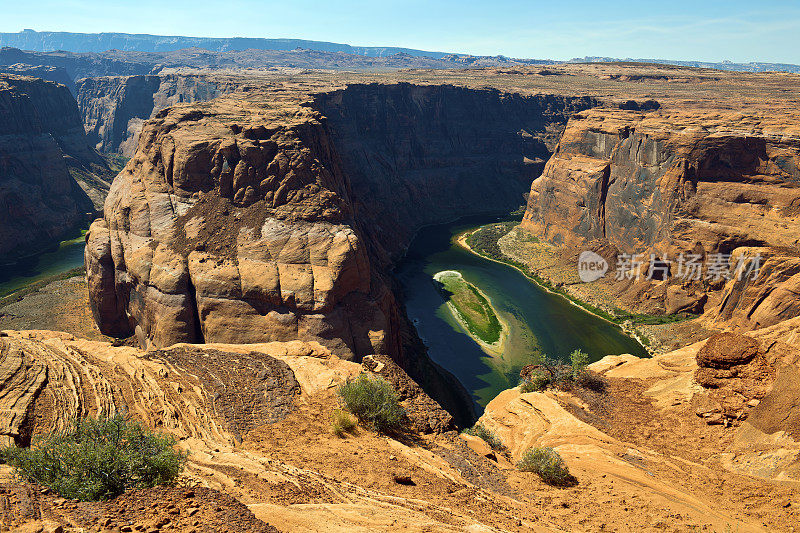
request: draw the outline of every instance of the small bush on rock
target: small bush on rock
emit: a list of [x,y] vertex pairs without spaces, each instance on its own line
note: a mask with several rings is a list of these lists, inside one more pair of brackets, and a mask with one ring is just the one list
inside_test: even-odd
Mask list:
[[336,409],[333,414],[331,424],[333,433],[337,436],[341,438],[345,437],[346,433],[353,432],[356,427],[356,422],[350,414],[340,409]]
[[543,391],[549,387],[565,390],[571,390],[576,386],[601,392],[605,391],[605,383],[602,377],[588,369],[589,361],[589,355],[580,350],[574,350],[570,355],[570,365],[557,360],[549,358],[540,354],[535,359],[535,363],[527,366],[521,371],[520,390],[524,393]]
[[158,485],[173,484],[185,464],[186,454],[173,450],[174,438],[152,432],[135,422],[129,421],[120,415],[109,418],[86,418],[75,421],[68,429],[51,433],[28,448],[9,447],[4,454],[8,463],[13,466],[16,474],[22,479],[48,487],[63,497],[85,501],[107,500],[116,497],[128,489],[152,487]]
[[477,423],[471,428],[465,429],[463,433],[481,438],[483,440],[495,451],[502,451],[506,449],[505,445],[502,442],[496,435],[481,424]]
[[339,386],[338,393],[348,410],[363,423],[381,432],[388,432],[399,428],[405,413],[399,402],[397,395],[391,384],[380,378],[372,378],[362,373],[354,380]]
[[544,390],[551,384],[551,379],[549,375],[543,372],[535,371],[521,380],[520,385],[521,391],[522,393],[537,392]]
[[571,373],[571,377],[573,381],[581,383],[588,373],[587,367],[589,363],[589,355],[578,349],[570,353]]
[[535,447],[526,451],[518,465],[519,471],[534,472],[546,483],[557,486],[565,486],[574,485],[577,481],[570,473],[565,463],[560,455],[553,448],[547,447]]

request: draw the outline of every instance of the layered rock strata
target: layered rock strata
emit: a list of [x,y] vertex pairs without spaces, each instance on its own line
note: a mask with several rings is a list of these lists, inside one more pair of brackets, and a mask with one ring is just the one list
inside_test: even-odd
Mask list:
[[35,78],[0,74],[0,258],[0,262],[9,262],[35,253],[53,245],[94,213],[94,206],[87,192],[103,186],[92,179],[95,173],[107,172],[108,168],[95,150],[88,145],[75,101],[65,86]]
[[340,356],[355,358],[378,352],[402,361],[399,310],[386,277],[386,269],[420,226],[469,213],[499,211],[519,204],[536,162],[547,156],[548,130],[565,120],[571,110],[594,104],[590,99],[515,97],[492,91],[471,91],[448,86],[418,87],[405,84],[356,86],[292,105],[260,96],[219,98],[212,103],[177,107],[161,112],[144,126],[136,154],[115,181],[105,206],[105,218],[94,223],[87,238],[86,262],[93,310],[102,332],[122,337],[135,333],[144,346],[165,346],[178,342],[257,342],[300,338],[318,340]]
[[[792,132],[766,126],[753,117],[736,124],[736,116],[699,111],[615,112],[605,110],[590,110],[573,117],[543,174],[532,185],[523,227],[553,243],[577,250],[592,249],[607,257],[614,277],[618,254],[641,254],[637,273],[648,274],[653,256],[661,279],[648,281],[625,279],[615,285],[617,293],[627,295],[633,306],[648,312],[708,311],[713,320],[750,329],[771,325],[800,313],[797,256],[800,242],[800,139]],[[679,261],[680,256],[698,256],[703,269],[699,279],[681,275]],[[749,258],[761,257],[759,276],[738,275],[735,267],[747,268]],[[708,265],[721,260],[719,275],[708,270]]]

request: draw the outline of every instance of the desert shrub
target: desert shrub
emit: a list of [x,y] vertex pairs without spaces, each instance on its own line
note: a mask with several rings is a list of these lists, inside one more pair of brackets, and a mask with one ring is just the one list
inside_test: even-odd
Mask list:
[[566,486],[574,484],[576,480],[570,473],[565,463],[560,455],[553,448],[547,447],[535,447],[526,451],[521,460],[517,466],[519,470],[538,474],[541,479],[546,483],[558,486]]
[[570,354],[571,372],[571,377],[573,381],[580,382],[585,378],[588,372],[587,367],[589,363],[589,355],[578,349],[576,349]]
[[580,350],[575,350],[569,355],[570,363],[566,364],[558,360],[547,357],[542,354],[535,355],[533,369],[524,373],[520,382],[520,388],[523,393],[542,391],[549,387],[558,388],[564,390],[572,390],[576,385],[598,391],[604,390],[605,384],[602,378],[596,374],[588,370],[589,360],[589,355]]
[[67,429],[51,433],[27,448],[8,448],[4,456],[20,478],[48,487],[63,497],[86,501],[106,500],[116,497],[128,489],[152,487],[158,485],[174,483],[185,463],[186,455],[173,449],[175,443],[174,438],[152,432],[135,422],[127,420],[121,414],[108,418],[87,418],[76,420]]
[[399,403],[397,395],[391,384],[380,378],[372,378],[362,373],[354,380],[339,386],[338,393],[348,410],[363,423],[381,432],[387,432],[399,428],[405,413]]
[[350,414],[340,409],[336,409],[333,414],[331,422],[332,432],[338,437],[343,438],[348,433],[354,431],[356,427],[356,422]]
[[502,442],[496,435],[480,423],[476,423],[472,428],[465,429],[463,433],[481,438],[483,440],[494,450],[498,451],[502,451],[506,449],[505,445]]
[[549,374],[539,371],[534,371],[528,376],[522,379],[520,384],[521,392],[525,393],[542,391],[547,388],[547,386],[551,384],[551,378]]

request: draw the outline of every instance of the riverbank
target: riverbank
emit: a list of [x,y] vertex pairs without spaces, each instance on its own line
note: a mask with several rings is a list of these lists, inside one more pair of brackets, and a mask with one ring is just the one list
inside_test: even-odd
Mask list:
[[114,340],[101,334],[94,323],[88,299],[88,290],[85,275],[82,270],[65,273],[61,279],[39,282],[0,301],[0,330],[41,330],[62,331],[86,339],[112,342]]
[[[666,352],[705,338],[714,333],[698,323],[692,315],[640,315],[625,307],[608,286],[600,283],[582,283],[578,276],[577,267],[564,258],[557,247],[540,241],[534,236],[520,229],[516,223],[506,222],[487,225],[463,232],[456,237],[457,244],[472,253],[486,259],[512,267],[543,289],[564,299],[588,313],[620,328],[625,334],[639,342],[651,355]],[[478,232],[484,232],[479,235],[481,249],[470,244]]]
[[76,231],[70,239],[61,242],[51,250],[10,264],[0,265],[0,306],[10,297],[13,298],[37,289],[53,281],[76,275],[78,270],[83,269],[86,227]]
[[446,304],[453,317],[470,337],[490,354],[495,355],[502,355],[510,327],[503,321],[491,302],[490,298],[478,288],[465,280],[460,272],[451,270],[445,270],[437,273],[433,276],[434,280],[442,285],[441,291],[446,299]]

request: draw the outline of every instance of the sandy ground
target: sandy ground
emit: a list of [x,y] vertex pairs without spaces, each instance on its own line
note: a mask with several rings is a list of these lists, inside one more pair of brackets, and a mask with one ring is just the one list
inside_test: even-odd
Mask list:
[[49,330],[66,332],[82,338],[93,340],[106,340],[110,342],[112,339],[100,333],[93,319],[89,305],[87,284],[83,275],[53,282],[34,292],[23,296],[21,300],[0,307],[0,330]]

